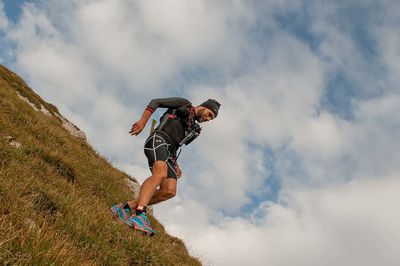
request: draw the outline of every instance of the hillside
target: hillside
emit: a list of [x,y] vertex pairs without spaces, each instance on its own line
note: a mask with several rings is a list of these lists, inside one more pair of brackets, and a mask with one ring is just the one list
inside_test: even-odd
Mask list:
[[182,241],[165,233],[163,226],[150,216],[151,221],[158,234],[151,238],[133,231],[127,226],[112,219],[109,208],[113,204],[134,196],[125,182],[129,176],[113,167],[86,143],[84,133],[65,119],[54,106],[44,101],[26,85],[22,79],[4,67],[0,66],[0,254],[0,263],[7,265],[42,265],[46,264],[59,265],[201,265],[198,260],[190,256]]

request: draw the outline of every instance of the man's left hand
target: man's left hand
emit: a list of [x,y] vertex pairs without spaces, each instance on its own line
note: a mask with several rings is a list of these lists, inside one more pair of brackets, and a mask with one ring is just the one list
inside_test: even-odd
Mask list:
[[175,168],[177,175],[178,179],[179,178],[181,177],[183,173],[178,164],[175,164]]

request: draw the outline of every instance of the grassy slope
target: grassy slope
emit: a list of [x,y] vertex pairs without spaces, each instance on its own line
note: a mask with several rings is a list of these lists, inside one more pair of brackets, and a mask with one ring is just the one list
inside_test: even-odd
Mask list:
[[[123,180],[127,175],[114,168],[82,140],[74,137],[62,128],[62,123],[58,118],[35,111],[18,97],[16,91],[27,97],[38,107],[42,104],[53,113],[58,113],[57,107],[45,102],[37,95],[17,76],[0,65],[0,252],[0,262],[5,264],[34,265],[42,264],[75,265],[200,265],[198,260],[189,256],[187,250],[182,241],[166,234],[162,226],[153,217],[149,217],[159,234],[151,238],[132,231],[125,225],[112,220],[109,209],[112,204],[133,197]],[[23,145],[18,149],[11,146],[6,136],[10,136]]]

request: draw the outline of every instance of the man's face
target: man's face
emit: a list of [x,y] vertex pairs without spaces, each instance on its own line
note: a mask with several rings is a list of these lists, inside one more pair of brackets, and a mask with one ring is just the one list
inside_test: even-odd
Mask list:
[[207,122],[214,119],[215,117],[213,112],[207,108],[204,107],[203,109],[199,110],[197,118],[198,118],[199,123]]

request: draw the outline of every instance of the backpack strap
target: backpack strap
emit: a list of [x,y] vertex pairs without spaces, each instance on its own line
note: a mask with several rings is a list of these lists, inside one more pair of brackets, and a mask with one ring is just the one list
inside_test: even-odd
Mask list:
[[156,123],[158,122],[153,118],[152,121],[150,131],[150,135],[154,132]]

